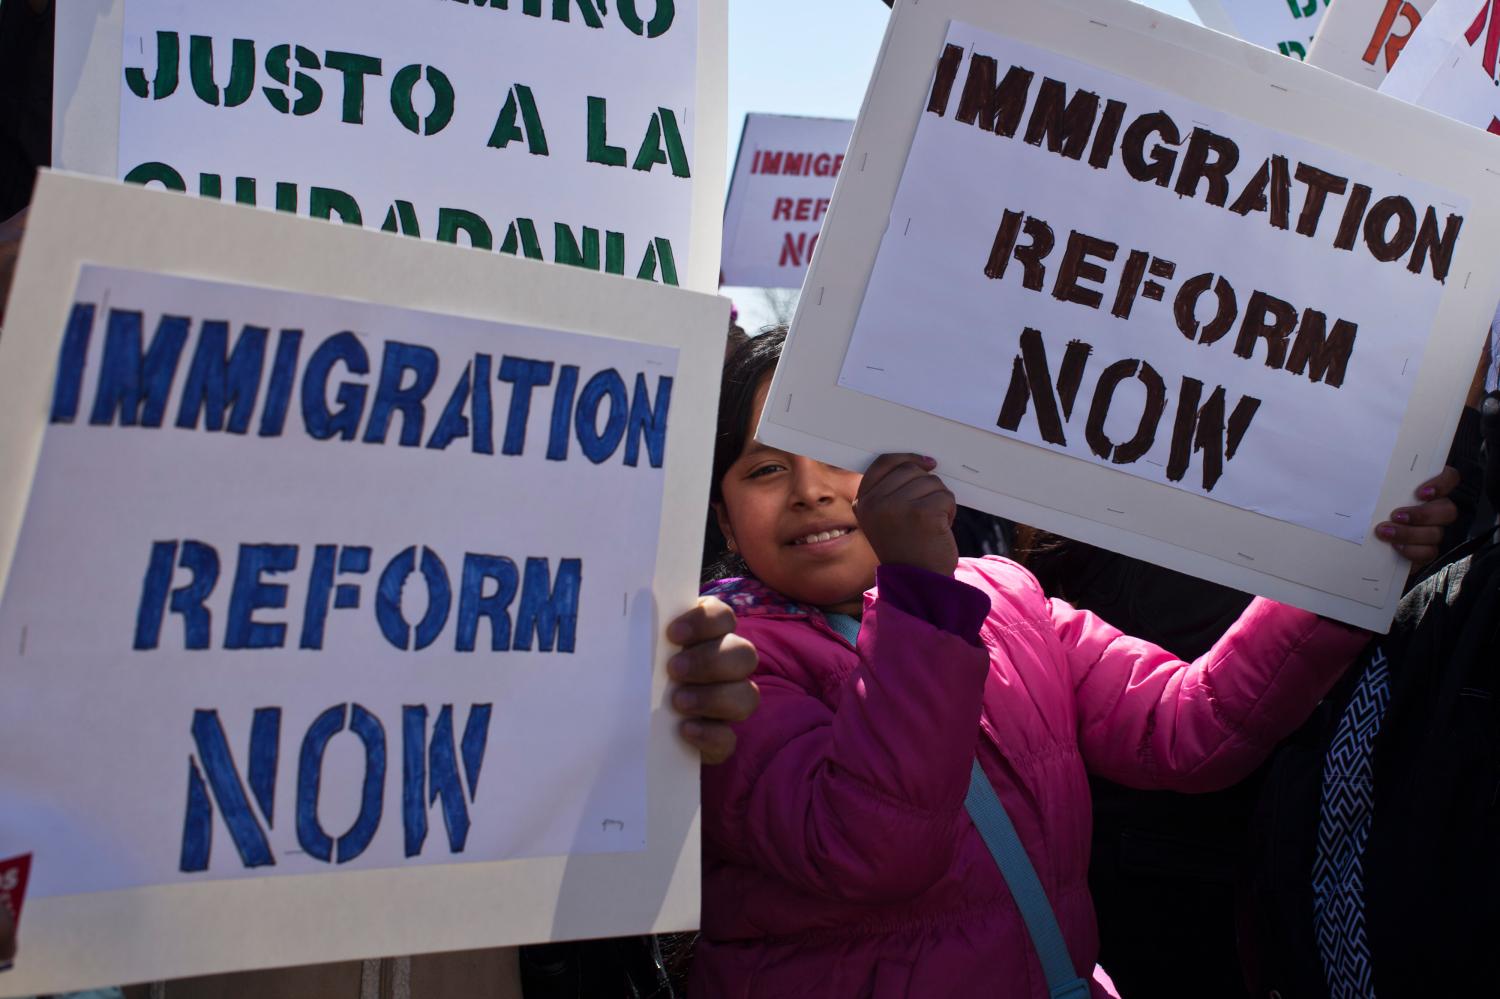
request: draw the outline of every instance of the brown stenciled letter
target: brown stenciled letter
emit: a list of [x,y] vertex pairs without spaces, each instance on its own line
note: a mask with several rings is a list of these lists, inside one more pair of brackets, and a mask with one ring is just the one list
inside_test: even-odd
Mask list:
[[[1066,348],[1054,395],[1042,334],[1030,327],[1024,329],[1020,337],[1021,354],[1014,360],[1011,382],[997,421],[997,426],[1011,432],[1016,432],[1030,400],[1035,399],[1037,424],[1043,440],[1059,446],[1067,446],[1062,421],[1070,420],[1078,391],[1092,348],[1081,340],[1070,341]],[[1059,402],[1063,413],[1059,418]]]

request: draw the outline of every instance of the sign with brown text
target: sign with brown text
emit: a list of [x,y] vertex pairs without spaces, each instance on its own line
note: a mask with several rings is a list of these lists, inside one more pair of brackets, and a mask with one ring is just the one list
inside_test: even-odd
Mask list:
[[[911,450],[934,456],[961,500],[1025,522],[1376,628],[1388,622],[1405,570],[1387,546],[1374,543],[1374,526],[1441,464],[1496,286],[1479,264],[1500,233],[1481,136],[1359,89],[1290,60],[1237,60],[1245,44],[1123,5],[946,0],[898,12],[850,154],[866,169],[844,175],[764,414],[761,439],[856,468],[876,451]],[[1427,138],[1417,152],[1391,140],[1415,132]]]

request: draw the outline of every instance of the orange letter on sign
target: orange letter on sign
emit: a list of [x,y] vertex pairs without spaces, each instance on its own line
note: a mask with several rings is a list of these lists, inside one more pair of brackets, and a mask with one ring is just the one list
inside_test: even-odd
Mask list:
[[[1408,0],[1388,0],[1377,24],[1375,31],[1362,58],[1367,64],[1374,65],[1383,47],[1385,68],[1389,72],[1409,38],[1421,21],[1421,13]],[[1398,35],[1393,30],[1398,19],[1404,19],[1409,26],[1408,31]]]

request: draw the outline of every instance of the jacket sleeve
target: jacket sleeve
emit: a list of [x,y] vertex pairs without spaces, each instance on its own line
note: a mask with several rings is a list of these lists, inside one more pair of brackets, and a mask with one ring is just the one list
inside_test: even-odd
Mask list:
[[1264,760],[1276,743],[1302,723],[1367,642],[1370,634],[1258,597],[1208,653],[1189,665],[1150,643],[1124,635],[1094,615],[1057,600],[1049,601],[1050,613],[1074,688],[1080,745],[1087,766],[1096,774],[1129,786],[1199,792],[1225,787],[1246,776]]
[[[963,804],[976,747],[987,656],[976,637],[990,603],[984,593],[951,579],[924,573],[918,598],[892,581],[889,568],[880,569],[880,598],[868,598],[858,645],[860,665],[844,682],[836,711],[806,688],[806,666],[785,661],[799,644],[785,642],[789,622],[746,620],[740,630],[756,644],[763,660],[756,678],[762,697],[758,712],[737,727],[738,745],[729,762],[703,770],[705,832],[713,850],[730,863],[766,870],[805,891],[853,902],[894,902],[924,892],[947,871],[965,816]],[[959,628],[964,634],[940,628],[934,619]]]

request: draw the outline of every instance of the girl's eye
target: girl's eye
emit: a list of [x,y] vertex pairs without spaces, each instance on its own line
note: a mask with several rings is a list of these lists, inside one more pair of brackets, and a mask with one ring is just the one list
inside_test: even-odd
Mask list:
[[748,473],[747,478],[753,479],[763,477],[774,472],[784,470],[785,466],[777,462],[769,462],[758,466]]

